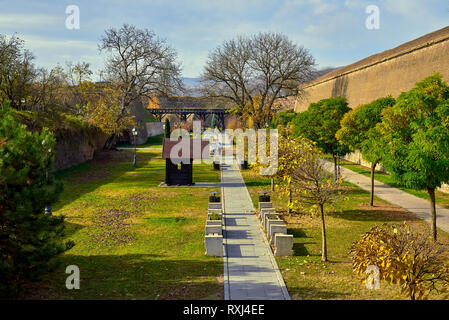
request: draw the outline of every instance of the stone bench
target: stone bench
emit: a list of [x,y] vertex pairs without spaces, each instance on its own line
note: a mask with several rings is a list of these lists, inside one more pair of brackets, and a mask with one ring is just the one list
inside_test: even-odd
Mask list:
[[222,235],[222,227],[221,223],[219,224],[211,223],[207,223],[206,221],[205,232],[206,235],[211,234],[217,234]]
[[205,234],[213,234],[215,233],[222,234],[223,225],[222,220],[212,220],[208,219],[206,220],[205,229]]
[[222,210],[223,208],[222,209],[222,204],[220,203],[213,203],[209,202],[208,207],[208,209],[218,209]]
[[282,223],[279,222],[275,220],[274,223],[270,223],[269,228],[269,234],[270,244],[274,245],[274,241],[275,235],[279,233],[282,234],[287,234],[287,228],[286,224],[281,221]]
[[263,222],[265,214],[269,213],[274,214],[276,213],[274,208],[263,208],[259,211],[260,213],[260,218],[262,222]]
[[279,215],[274,213],[266,213],[265,215],[264,213],[264,218],[263,223],[264,229],[265,227],[267,231],[268,230],[267,227],[267,220],[279,220]]
[[273,206],[272,202],[259,202],[258,206],[259,210],[260,213],[261,209],[266,208],[273,208]]
[[285,222],[282,220],[278,218],[279,219],[268,219],[266,222],[265,230],[268,237],[272,236],[271,235],[270,230],[271,226],[276,225],[281,225],[286,226]]
[[219,234],[206,234],[205,239],[205,241],[206,255],[211,256],[223,257],[223,236]]
[[293,235],[283,234],[279,233],[275,233],[274,238],[275,253],[274,251],[275,256],[291,256],[293,251]]

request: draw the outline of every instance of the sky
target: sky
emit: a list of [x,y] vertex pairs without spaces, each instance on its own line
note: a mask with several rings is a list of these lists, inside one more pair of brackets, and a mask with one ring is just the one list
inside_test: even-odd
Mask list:
[[[318,68],[339,67],[350,64],[373,54],[389,49],[416,38],[449,25],[449,0],[264,0],[94,0],[86,1],[64,0],[43,1],[23,0],[0,0],[0,33],[8,35],[16,34],[25,41],[25,47],[34,53],[37,66],[49,68],[68,62],[88,62],[96,73],[103,69],[105,58],[98,50],[98,43],[105,30],[112,27],[118,28],[125,23],[152,30],[176,49],[184,77],[199,77],[206,62],[209,53],[225,41],[241,35],[250,35],[262,32],[279,32],[286,35],[294,42],[308,49],[315,58]],[[79,6],[79,29],[66,29],[66,8],[71,5]],[[365,11],[370,4],[379,7],[379,29],[368,30],[366,20],[371,15]]]

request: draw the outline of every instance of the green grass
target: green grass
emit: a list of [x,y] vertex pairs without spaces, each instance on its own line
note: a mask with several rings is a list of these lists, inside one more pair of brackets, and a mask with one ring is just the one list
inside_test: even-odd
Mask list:
[[[69,169],[56,174],[65,182],[65,189],[58,202],[53,206],[54,215],[66,215],[67,239],[72,239],[77,245],[59,258],[61,266],[42,281],[28,286],[26,298],[49,299],[210,299],[222,298],[223,292],[222,274],[223,270],[222,259],[205,256],[204,233],[209,191],[219,192],[219,188],[203,188],[193,187],[163,188],[158,186],[165,178],[165,161],[159,158],[161,151],[156,149],[142,149],[138,151],[138,168],[132,168],[132,151],[119,151],[102,154],[102,158]],[[66,290],[65,285],[65,268],[69,265],[79,265],[81,278],[81,290]],[[219,174],[209,165],[196,164],[194,168],[194,181],[219,182]]]
[[[281,213],[281,218],[287,222],[288,233],[294,235],[294,255],[290,257],[277,257],[276,259],[292,299],[336,299],[341,300],[380,299],[407,299],[400,292],[400,288],[381,282],[381,289],[377,291],[371,291],[362,286],[359,279],[352,271],[350,258],[348,253],[353,242],[357,240],[374,225],[401,223],[405,221],[414,228],[421,229],[428,228],[428,224],[400,208],[395,207],[378,198],[375,198],[375,208],[370,208],[369,203],[369,193],[364,191],[349,183],[344,183],[348,200],[340,202],[331,207],[326,207],[326,219],[329,263],[321,263],[321,230],[319,217],[313,217],[308,213],[296,213],[292,215],[287,214],[286,197],[276,193],[272,194],[272,200],[277,212]],[[258,204],[258,192],[264,190],[270,190],[270,180],[260,176],[254,171],[242,172],[254,203]],[[449,235],[439,229],[439,239],[446,244],[449,242]],[[442,297],[433,295],[434,300]]]
[[[376,171],[375,175],[375,179],[381,182],[389,185],[416,196],[423,199],[430,201],[427,191],[423,190],[418,190],[407,188],[395,182],[391,175],[387,173],[379,171]],[[350,162],[345,160],[346,161],[341,161],[341,166],[368,177],[372,176],[371,175],[370,168]],[[437,204],[442,206],[449,209],[449,194],[438,191],[436,191],[436,200]]]
[[[137,148],[162,148],[163,138],[164,140],[164,135],[162,134],[163,135],[151,136],[153,137],[148,137],[147,141],[143,144],[137,145]],[[117,145],[117,147],[124,148],[134,148],[134,144],[125,144],[121,145]]]

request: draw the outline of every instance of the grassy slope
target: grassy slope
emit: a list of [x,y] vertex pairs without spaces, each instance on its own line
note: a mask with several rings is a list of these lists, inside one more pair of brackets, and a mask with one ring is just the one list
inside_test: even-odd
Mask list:
[[[361,235],[376,225],[398,223],[405,221],[414,227],[421,229],[429,227],[426,223],[417,219],[412,215],[377,198],[373,209],[369,207],[369,194],[353,185],[345,184],[348,191],[348,200],[340,203],[331,208],[327,207],[327,214],[326,219],[327,227],[329,263],[323,264],[321,260],[321,234],[320,221],[318,217],[312,217],[308,214],[299,214],[292,216],[286,215],[286,197],[276,194],[271,198],[278,212],[283,213],[282,217],[288,224],[288,233],[294,234],[294,256],[276,258],[287,285],[289,291],[293,299],[404,299],[398,287],[382,283],[379,291],[370,291],[360,284],[359,278],[352,273],[350,258],[348,254],[352,243],[359,239]],[[244,171],[243,175],[256,206],[258,202],[258,191],[270,189],[270,180],[262,177],[252,171]],[[439,236],[444,243],[449,243],[449,234],[440,231]],[[435,294],[432,298],[439,298]]]
[[[89,162],[59,173],[65,184],[65,189],[58,203],[54,204],[54,214],[66,216],[68,239],[73,239],[77,245],[61,257],[61,266],[41,283],[30,286],[27,298],[83,299],[188,299],[221,298],[223,294],[222,275],[223,271],[222,258],[205,257],[204,252],[204,229],[209,191],[220,191],[209,188],[161,188],[157,185],[164,180],[165,162],[160,158],[161,148],[138,150],[138,169],[132,167],[132,152],[124,151],[103,154],[103,159]],[[66,290],[65,285],[65,269],[66,265],[77,265],[81,269],[81,290]],[[211,165],[194,165],[194,181],[219,181],[218,173],[213,171]]]

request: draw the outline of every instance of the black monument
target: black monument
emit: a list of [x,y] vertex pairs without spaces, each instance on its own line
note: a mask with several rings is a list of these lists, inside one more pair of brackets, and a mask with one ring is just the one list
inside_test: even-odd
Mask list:
[[193,185],[193,160],[207,158],[209,157],[209,142],[199,139],[190,139],[172,140],[168,138],[164,138],[163,145],[162,158],[166,159],[166,166],[165,185]]

